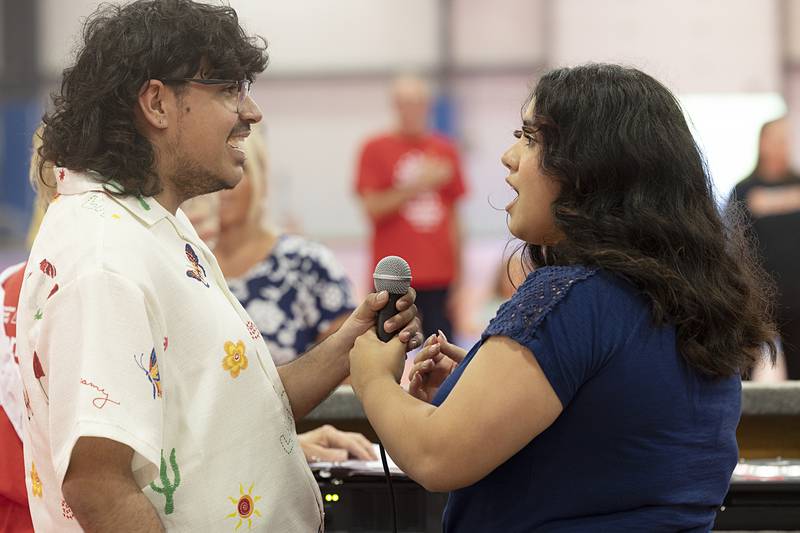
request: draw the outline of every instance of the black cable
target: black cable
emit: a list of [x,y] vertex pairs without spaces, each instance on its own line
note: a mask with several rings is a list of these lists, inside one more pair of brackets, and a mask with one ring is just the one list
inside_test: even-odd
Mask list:
[[389,469],[385,451],[382,443],[378,441],[381,459],[389,490],[392,516],[393,533],[398,533],[397,524],[397,517],[395,496],[391,476]]

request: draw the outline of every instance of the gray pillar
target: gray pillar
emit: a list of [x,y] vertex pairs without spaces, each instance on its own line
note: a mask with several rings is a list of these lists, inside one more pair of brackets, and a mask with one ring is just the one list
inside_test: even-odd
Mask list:
[[0,0],[0,54],[2,54],[2,68],[0,72],[0,102],[21,99],[29,99],[38,93],[40,80],[39,55],[39,41],[38,0]]

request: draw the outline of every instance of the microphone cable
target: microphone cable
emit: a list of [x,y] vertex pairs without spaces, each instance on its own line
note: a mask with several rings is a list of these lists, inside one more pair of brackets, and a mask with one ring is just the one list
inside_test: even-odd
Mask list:
[[397,517],[395,495],[392,481],[385,450],[379,439],[378,441],[380,454],[383,467],[389,490],[392,519],[392,529],[393,533],[398,533],[397,524]]

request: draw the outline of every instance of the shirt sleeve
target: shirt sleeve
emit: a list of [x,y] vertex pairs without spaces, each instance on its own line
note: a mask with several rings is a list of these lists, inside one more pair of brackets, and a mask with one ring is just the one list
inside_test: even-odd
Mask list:
[[140,288],[120,275],[104,271],[95,271],[83,275],[57,292],[45,307],[39,338],[34,354],[34,369],[40,385],[48,397],[52,457],[59,485],[63,482],[75,442],[81,437],[103,437],[125,444],[134,450],[133,467],[135,478],[143,485],[157,475],[162,437],[162,393],[153,331],[144,294]]
[[599,310],[596,299],[597,292],[592,288],[595,270],[578,267],[545,267],[531,274],[509,301],[502,305],[497,314],[482,335],[483,339],[496,335],[509,337],[531,351],[563,406],[567,406],[583,383],[593,376],[603,364],[605,355],[596,335]]

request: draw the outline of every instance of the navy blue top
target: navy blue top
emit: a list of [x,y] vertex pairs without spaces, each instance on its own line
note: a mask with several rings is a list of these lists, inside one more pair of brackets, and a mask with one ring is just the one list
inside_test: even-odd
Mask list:
[[260,331],[276,365],[286,364],[299,357],[315,344],[320,333],[328,329],[333,321],[355,309],[349,281],[344,270],[330,250],[322,245],[298,236],[281,235],[268,256],[239,278],[229,279],[228,283],[232,292],[246,310]]
[[[496,335],[506,336],[531,350],[564,407],[562,412],[552,425],[478,483],[451,493],[444,515],[445,532],[469,532],[706,531],[712,527],[716,509],[723,502],[738,455],[735,432],[740,414],[740,377],[710,380],[689,368],[677,352],[674,326],[654,326],[647,300],[628,283],[605,272],[579,267],[543,267],[528,276],[511,300],[502,305],[476,345],[439,390],[433,404],[442,404],[486,338]],[[487,394],[501,390],[494,384],[486,384]]]

